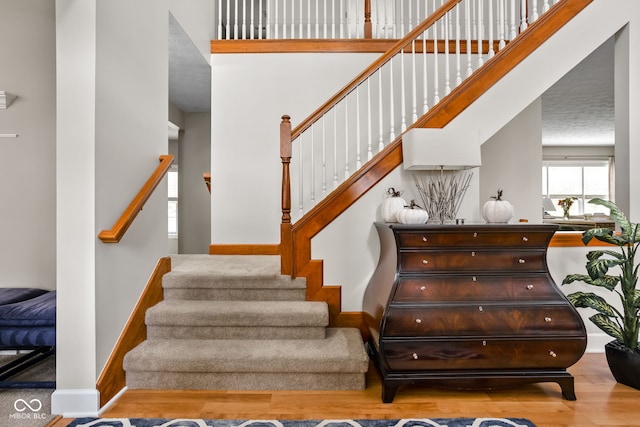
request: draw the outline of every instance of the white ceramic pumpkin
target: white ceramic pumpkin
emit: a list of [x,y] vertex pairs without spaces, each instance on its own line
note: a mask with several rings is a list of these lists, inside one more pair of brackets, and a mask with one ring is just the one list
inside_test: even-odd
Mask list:
[[510,202],[502,199],[502,190],[498,190],[498,194],[484,204],[482,212],[483,217],[487,223],[506,223],[514,216],[513,207]]
[[393,188],[389,188],[387,192],[390,196],[384,200],[381,207],[381,212],[383,221],[388,222],[398,222],[397,213],[404,208],[407,204],[405,200],[401,196],[402,192],[397,191]]
[[428,215],[427,211],[416,205],[414,201],[412,200],[410,205],[405,207],[398,212],[397,216],[400,223],[405,224],[425,224],[428,220]]

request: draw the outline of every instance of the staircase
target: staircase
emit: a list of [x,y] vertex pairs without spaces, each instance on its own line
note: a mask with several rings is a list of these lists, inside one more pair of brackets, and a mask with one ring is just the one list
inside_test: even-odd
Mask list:
[[280,275],[280,256],[176,255],[171,258],[172,270],[162,277],[164,300],[146,311],[147,339],[128,353],[123,360],[127,387],[131,389],[320,390],[363,390],[369,362],[359,330],[354,328],[328,328],[329,316],[327,302],[305,301],[306,283],[304,279]]

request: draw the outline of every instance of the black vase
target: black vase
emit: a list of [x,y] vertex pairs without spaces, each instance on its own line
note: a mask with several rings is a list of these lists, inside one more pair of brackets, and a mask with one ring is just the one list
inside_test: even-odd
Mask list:
[[605,352],[610,370],[617,382],[632,387],[636,389],[640,389],[640,352],[632,350],[617,341],[611,341],[605,345]]

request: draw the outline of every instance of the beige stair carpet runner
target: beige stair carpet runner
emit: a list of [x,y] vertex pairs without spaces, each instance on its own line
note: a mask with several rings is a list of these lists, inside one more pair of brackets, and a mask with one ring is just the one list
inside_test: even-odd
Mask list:
[[280,274],[280,260],[278,256],[172,255],[172,270],[163,277],[164,300],[146,312],[147,339],[127,354],[124,359],[127,387],[132,389],[289,390],[353,390],[364,389],[369,362],[359,330],[352,328],[329,328],[328,305],[324,302],[305,301],[306,284],[303,278],[294,279]]

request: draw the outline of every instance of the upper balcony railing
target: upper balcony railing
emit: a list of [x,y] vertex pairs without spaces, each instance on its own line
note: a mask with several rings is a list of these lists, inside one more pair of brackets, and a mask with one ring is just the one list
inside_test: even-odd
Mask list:
[[[445,0],[216,0],[216,40],[341,39],[400,39],[444,4]],[[469,19],[474,32],[484,32],[494,28],[496,38],[500,32],[503,39],[512,39],[517,31],[528,22],[532,22],[558,0],[475,0],[470,2]],[[492,25],[485,20],[490,13],[495,21]]]

